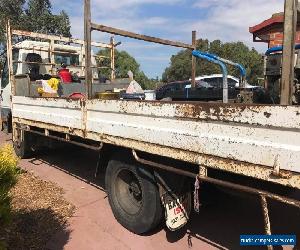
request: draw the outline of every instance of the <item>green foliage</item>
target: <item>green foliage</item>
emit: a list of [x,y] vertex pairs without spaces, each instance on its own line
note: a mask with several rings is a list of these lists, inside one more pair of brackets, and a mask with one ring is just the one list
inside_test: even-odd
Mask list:
[[25,3],[27,1],[23,0],[0,0],[0,43],[4,41],[5,39],[5,22],[8,18],[9,19],[11,20],[11,24],[16,27],[20,27],[21,23],[21,18],[23,15],[23,11],[22,7]]
[[[153,80],[148,79],[148,78],[142,70],[141,72],[140,66],[134,57],[133,57],[125,51],[121,51],[115,50],[115,72],[116,78],[128,78],[127,74],[129,70],[133,72],[134,76],[134,79],[140,84],[143,89],[151,89],[155,88],[155,85]],[[98,66],[110,66],[110,59],[106,58],[97,58],[97,62]],[[109,79],[110,79],[111,75],[111,70],[109,69],[100,69],[99,76],[104,76]],[[100,56],[110,57],[110,50],[108,49],[103,49],[105,50],[100,50],[96,55]]]
[[[206,52],[208,52],[241,64],[246,68],[247,72],[247,79],[249,83],[256,83],[258,78],[263,76],[263,61],[261,56],[254,48],[250,49],[244,44],[240,42],[223,43],[219,40],[214,40],[212,43],[207,40],[197,40],[197,49]],[[172,56],[170,66],[166,68],[162,78],[164,82],[168,82],[180,80],[185,80],[190,79],[191,75],[191,50],[182,50],[177,54]],[[216,65],[201,59],[197,59],[196,74],[197,76],[204,75],[208,75],[213,74],[222,73],[218,65]],[[239,71],[235,68],[229,66],[229,74],[236,76],[239,76]]]
[[3,42],[4,35],[5,29],[5,21],[10,18],[11,24],[14,28],[30,31],[38,32],[55,35],[61,35],[69,37],[71,36],[70,29],[70,23],[68,15],[63,11],[58,15],[53,14],[51,8],[52,10],[51,2],[48,0],[0,0],[0,21],[1,25],[0,27],[1,41]]
[[67,37],[71,37],[70,30],[70,23],[68,15],[63,11],[58,15],[53,15],[51,11],[52,6],[49,0],[28,0],[28,7],[25,11],[25,15],[24,18],[26,19],[24,23],[26,25],[23,29],[42,33],[56,35],[62,35]]
[[5,45],[5,28],[6,20],[9,19],[13,28],[18,29],[35,32],[38,32],[53,35],[60,35],[68,37],[71,37],[70,28],[70,21],[68,16],[63,10],[60,14],[56,15],[52,13],[52,8],[50,0],[0,0],[0,57],[2,52],[3,53]]
[[0,250],[6,250],[7,248],[7,244],[5,242],[0,240]]
[[1,148],[0,149],[0,225],[9,221],[10,209],[10,202],[9,191],[15,184],[17,179],[18,171],[17,166],[18,162],[18,158],[16,157],[12,148],[12,147],[7,145]]

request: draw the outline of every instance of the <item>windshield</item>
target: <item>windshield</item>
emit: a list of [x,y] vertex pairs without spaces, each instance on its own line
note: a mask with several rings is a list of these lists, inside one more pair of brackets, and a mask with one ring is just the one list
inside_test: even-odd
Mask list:
[[[7,63],[7,58],[5,55],[5,58],[1,64],[2,68],[0,68],[1,76],[1,82],[0,80],[1,85],[0,87],[3,89],[8,85],[9,81],[9,75]],[[13,61],[18,61],[19,53],[19,49],[13,49]],[[14,63],[13,66],[13,74],[16,74],[18,65],[18,63]]]
[[59,54],[55,54],[55,64],[59,64],[59,65],[63,63],[69,66],[79,66],[79,55],[75,55],[61,54],[57,53]]
[[[16,61],[17,62],[19,58],[19,49],[14,48],[13,51],[13,61]],[[18,65],[21,65],[17,63],[13,63],[13,74],[16,75],[17,71]]]
[[1,89],[5,88],[7,86],[8,82],[8,74],[7,59],[5,59],[1,66],[4,68],[1,68]]

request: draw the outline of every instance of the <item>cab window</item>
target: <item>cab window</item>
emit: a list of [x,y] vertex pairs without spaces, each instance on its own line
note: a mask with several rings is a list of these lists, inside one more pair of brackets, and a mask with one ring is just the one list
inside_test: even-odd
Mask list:
[[[13,54],[12,52],[13,60],[14,61],[18,61],[19,59],[19,49],[13,49]],[[16,75],[17,71],[18,65],[21,65],[17,63],[13,63],[13,74]]]
[[[9,81],[9,75],[7,62],[7,58],[5,56],[5,59],[2,65],[3,68],[0,67],[0,71],[1,73],[0,78],[1,76],[1,88],[5,88],[8,85]],[[19,49],[13,49],[13,61],[18,61],[19,55]],[[13,63],[13,74],[15,75],[17,71],[18,63]]]
[[75,55],[61,54],[57,53],[57,55],[56,53],[54,57],[55,59],[55,64],[61,64],[63,63],[69,66],[79,66],[79,55]]

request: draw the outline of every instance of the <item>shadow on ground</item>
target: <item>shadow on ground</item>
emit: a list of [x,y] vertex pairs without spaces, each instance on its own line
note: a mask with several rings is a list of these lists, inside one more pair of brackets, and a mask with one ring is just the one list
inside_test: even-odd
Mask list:
[[[198,215],[193,213],[189,224],[181,230],[176,232],[170,232],[162,226],[159,230],[165,230],[166,234],[166,240],[171,243],[175,243],[182,238],[187,238],[187,246],[192,247],[195,241],[200,240],[205,242],[218,249],[248,249],[247,247],[241,247],[239,244],[239,238],[241,234],[264,234],[264,227],[261,206],[258,198],[254,196],[250,196],[243,194],[236,195],[231,192],[227,192],[209,185],[204,185],[200,191],[200,199],[203,204]],[[72,146],[68,146],[60,150],[48,152],[47,154],[39,154],[37,162],[41,160],[88,183],[95,186],[104,191],[104,177],[102,172],[96,179],[94,176],[98,154],[95,152]],[[269,202],[271,225],[273,234],[297,234],[298,243],[300,240],[300,210],[292,207],[275,202]],[[258,248],[252,247],[250,249],[268,249],[262,247]],[[299,242],[297,249],[300,249],[300,244]]]
[[51,249],[51,242],[48,242],[54,234],[58,232],[65,237],[60,238],[61,242],[57,243],[56,241],[56,250],[64,249],[62,248],[68,241],[70,232],[67,228],[65,223],[63,222],[63,218],[59,218],[57,214],[49,208],[47,209],[40,209],[33,211],[20,210],[18,211],[13,211],[12,216],[12,220],[9,226],[6,227],[1,233],[9,249],[27,250],[28,249],[34,250]]

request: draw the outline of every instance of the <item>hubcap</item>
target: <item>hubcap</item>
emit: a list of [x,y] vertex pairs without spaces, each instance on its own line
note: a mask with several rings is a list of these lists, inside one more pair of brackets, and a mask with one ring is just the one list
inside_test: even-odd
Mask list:
[[137,214],[140,210],[142,206],[142,191],[140,183],[135,174],[131,171],[127,169],[121,169],[117,175],[117,177],[115,183],[115,191],[117,199],[118,202],[122,209],[127,213],[133,215]]

